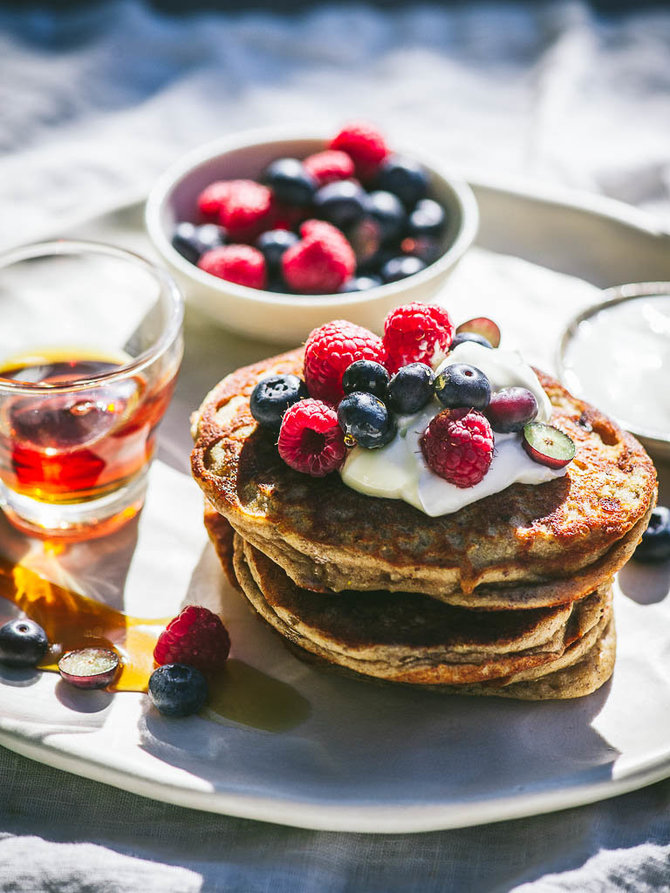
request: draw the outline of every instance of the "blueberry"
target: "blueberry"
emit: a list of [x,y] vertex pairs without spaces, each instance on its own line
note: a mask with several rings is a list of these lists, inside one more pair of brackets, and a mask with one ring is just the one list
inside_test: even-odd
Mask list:
[[648,527],[634,553],[633,557],[640,562],[649,563],[658,562],[670,559],[670,508],[663,506],[657,506],[652,512]]
[[311,203],[316,190],[316,182],[299,160],[292,158],[280,158],[271,163],[264,171],[261,179],[263,183],[269,187],[279,201],[289,205],[303,206]]
[[330,183],[320,188],[314,196],[315,213],[319,217],[342,229],[346,229],[359,221],[367,212],[367,195],[358,183],[351,180],[342,180]]
[[387,262],[396,256],[397,252],[391,250],[384,247],[382,247],[373,255],[365,259],[358,262],[356,271],[358,276],[373,276],[381,279],[381,270]]
[[257,383],[252,392],[250,400],[250,407],[253,418],[262,426],[275,429],[279,428],[286,409],[301,399],[309,396],[306,384],[297,376],[292,374],[268,376]]
[[463,332],[455,335],[450,346],[450,350],[452,350],[460,344],[466,342],[473,342],[493,350],[493,346],[488,339],[483,336],[473,332]]
[[434,372],[428,365],[416,362],[400,368],[396,374],[391,378],[387,391],[387,405],[395,412],[402,414],[408,414],[417,412],[426,406],[434,394]]
[[419,258],[427,265],[436,261],[444,252],[444,248],[440,241],[431,236],[408,236],[403,239],[400,245],[403,254]]
[[380,363],[364,359],[353,362],[345,371],[342,378],[342,384],[345,395],[358,391],[372,394],[381,399],[385,399],[387,386],[389,382],[389,373]]
[[431,199],[426,198],[418,201],[408,218],[408,232],[410,236],[426,236],[438,238],[443,234],[446,227],[446,214],[444,208],[437,202]]
[[382,278],[385,283],[395,282],[419,272],[425,268],[426,264],[418,257],[408,255],[393,257],[382,266],[381,273]]
[[379,223],[381,240],[387,242],[400,238],[407,223],[407,216],[404,206],[398,197],[390,192],[382,190],[370,192],[368,198],[369,214]]
[[208,696],[208,687],[204,676],[200,670],[185,664],[174,663],[160,666],[152,673],[149,681],[148,692],[151,701],[161,714],[173,717],[183,717],[198,712],[204,705]]
[[202,255],[209,250],[220,247],[226,243],[226,231],[223,227],[210,223],[197,226],[188,222],[182,222],[177,225],[173,236],[172,245],[176,251],[191,263],[196,264]]
[[349,293],[368,290],[382,285],[382,280],[378,277],[369,275],[371,276],[360,276],[351,278],[340,287],[339,293]]
[[284,294],[291,293],[291,289],[286,284],[281,277],[277,276],[270,279],[267,284],[265,290],[273,293]]
[[367,449],[374,449],[382,447],[391,441],[395,435],[396,429],[395,421],[382,400],[372,394],[361,392],[354,392],[344,397],[338,407],[337,415],[339,424],[345,435],[345,443],[349,446],[358,445]]
[[12,620],[0,627],[0,663],[11,667],[33,667],[37,665],[48,649],[48,640],[44,629],[33,621],[24,618]]
[[267,231],[261,234],[256,241],[255,246],[261,251],[265,258],[267,269],[270,276],[275,276],[279,273],[281,266],[281,258],[287,249],[299,241],[299,237],[294,233],[288,230],[282,229],[276,229]]
[[491,387],[487,376],[478,368],[466,364],[456,363],[447,366],[435,379],[435,394],[442,405],[449,408],[466,407],[482,410],[487,407],[491,398]]
[[427,172],[418,162],[398,155],[391,155],[381,164],[375,183],[377,189],[390,192],[397,196],[408,208],[414,207],[418,201],[426,197],[429,183]]
[[382,242],[382,230],[378,221],[368,214],[364,216],[346,229],[346,236],[353,249],[358,265],[365,265],[378,256]]

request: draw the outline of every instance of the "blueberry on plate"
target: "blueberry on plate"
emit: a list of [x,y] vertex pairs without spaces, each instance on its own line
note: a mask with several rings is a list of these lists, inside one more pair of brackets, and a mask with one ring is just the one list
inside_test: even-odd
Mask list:
[[227,234],[224,228],[212,223],[198,225],[188,222],[180,222],[176,228],[172,240],[172,245],[178,253],[191,263],[196,264],[202,255],[209,250],[223,246],[226,242]]
[[316,182],[300,161],[294,158],[281,158],[272,162],[263,173],[261,181],[270,188],[277,199],[287,205],[304,206],[310,204],[316,191]]
[[299,237],[294,233],[288,230],[282,229],[277,229],[273,230],[269,230],[261,234],[256,241],[255,246],[264,256],[268,273],[272,278],[279,274],[281,267],[281,259],[286,250],[299,241]]
[[635,560],[645,563],[653,563],[670,559],[670,508],[663,506],[657,506],[652,512],[647,529],[643,535],[640,542],[635,551],[633,556]]
[[263,427],[278,429],[280,425],[284,414],[288,407],[302,399],[309,396],[305,382],[295,375],[291,374],[268,376],[257,383],[252,392],[250,399],[250,408],[252,416]]
[[382,190],[372,191],[368,196],[368,212],[379,224],[381,240],[387,242],[399,239],[405,229],[407,222],[407,215],[403,204],[397,196],[390,192]]
[[358,222],[366,214],[368,206],[366,193],[357,182],[350,180],[343,180],[330,183],[318,189],[314,197],[314,206],[316,215],[343,230]]
[[458,408],[467,407],[482,410],[488,406],[491,396],[491,386],[486,374],[476,367],[460,363],[455,363],[447,366],[436,376],[434,386],[436,395],[441,404],[448,408]]
[[492,395],[485,412],[493,430],[500,433],[520,432],[526,424],[534,420],[538,411],[538,404],[534,394],[526,388],[514,386],[499,390]]
[[342,378],[342,386],[346,395],[358,391],[372,394],[384,401],[390,376],[385,367],[374,361],[363,359],[355,361],[347,367]]
[[425,236],[438,238],[443,234],[446,227],[446,214],[444,208],[438,202],[431,199],[425,198],[418,201],[408,218],[408,235],[413,236]]
[[371,276],[360,276],[351,278],[340,287],[339,293],[351,293],[361,291],[365,291],[372,288],[375,288],[383,284],[381,279],[378,277],[370,275]]
[[430,366],[417,362],[408,364],[400,368],[392,377],[387,388],[387,404],[392,411],[401,414],[409,414],[417,412],[426,406],[434,394],[434,373]]
[[48,640],[44,629],[38,624],[26,618],[11,620],[0,627],[0,664],[15,667],[35,667],[45,654],[48,648]]
[[392,440],[396,432],[396,424],[383,401],[372,394],[361,392],[354,392],[345,396],[339,404],[337,412],[338,422],[345,435],[345,445],[350,446],[358,445],[366,449],[376,449],[384,446]]
[[150,700],[162,715],[173,717],[184,717],[197,712],[205,705],[208,695],[208,688],[206,680],[201,671],[194,667],[184,664],[174,663],[160,666],[152,673],[149,681],[148,692]]
[[417,273],[424,269],[427,265],[420,258],[409,255],[390,258],[381,269],[381,277],[385,283],[395,282]]
[[417,202],[426,197],[429,184],[428,174],[421,164],[414,160],[397,155],[390,155],[381,165],[375,183],[376,189],[390,192],[397,196],[407,208],[413,208]]
[[489,349],[493,349],[493,346],[487,338],[475,332],[462,332],[455,335],[450,345],[450,351],[454,350],[458,345],[467,342],[471,342],[479,344]]

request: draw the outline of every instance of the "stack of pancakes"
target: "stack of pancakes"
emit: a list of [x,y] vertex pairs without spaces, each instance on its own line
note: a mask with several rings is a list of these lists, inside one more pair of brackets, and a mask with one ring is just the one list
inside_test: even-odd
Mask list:
[[656,473],[641,444],[597,410],[571,396],[556,380],[538,374],[554,408],[552,422],[574,440],[577,451],[564,476],[540,485],[517,484],[450,514],[433,519],[402,501],[365,496],[345,486],[337,473],[318,479],[293,471],[277,456],[276,435],[257,426],[249,410],[249,397],[257,381],[270,374],[302,373],[302,350],[297,350],[236,371],[214,388],[193,418],[192,470],[207,499],[205,522],[225,570],[260,615],[304,656],[368,677],[455,692],[533,699],[578,697],[594,691],[610,677],[614,665],[615,635],[612,611],[612,577],[633,552],[647,524],[656,496]]

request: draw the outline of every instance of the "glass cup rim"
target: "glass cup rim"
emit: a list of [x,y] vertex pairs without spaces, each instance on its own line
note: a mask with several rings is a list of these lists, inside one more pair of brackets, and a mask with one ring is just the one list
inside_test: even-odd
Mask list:
[[113,371],[104,372],[64,385],[55,386],[38,382],[20,382],[0,377],[0,393],[13,394],[55,394],[82,391],[94,386],[101,386],[118,381],[140,372],[160,358],[177,340],[182,329],[184,313],[184,302],[182,294],[173,278],[162,268],[134,251],[105,243],[91,240],[67,239],[63,238],[25,244],[0,253],[0,271],[14,264],[27,260],[57,255],[100,254],[119,259],[143,268],[158,281],[161,298],[170,302],[170,311],[168,319],[155,343],[129,362],[115,367]]

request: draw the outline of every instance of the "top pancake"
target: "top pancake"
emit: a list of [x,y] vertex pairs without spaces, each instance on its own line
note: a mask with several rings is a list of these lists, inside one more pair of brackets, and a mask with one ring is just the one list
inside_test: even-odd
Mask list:
[[[569,581],[590,567],[602,568],[588,578],[591,590],[608,578],[625,562],[642,532],[657,491],[654,466],[640,444],[599,411],[570,395],[557,381],[540,373],[539,378],[554,408],[552,422],[572,438],[578,451],[565,476],[540,485],[517,484],[450,514],[434,518],[401,501],[365,496],[344,485],[337,473],[315,479],[291,470],[278,456],[273,434],[258,428],[249,410],[249,396],[258,380],[270,374],[301,373],[303,352],[296,350],[235,371],[214,388],[193,418],[194,449],[192,455],[193,474],[210,502],[248,542],[277,562],[299,586],[313,590],[376,589],[422,592],[445,599],[495,589],[503,593],[498,607],[506,607],[504,592],[545,583],[551,591],[557,581],[564,581],[561,598],[547,597],[546,605],[577,597]],[[625,537],[630,548],[620,548]]]

